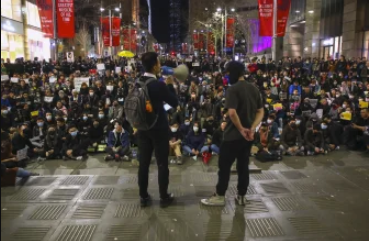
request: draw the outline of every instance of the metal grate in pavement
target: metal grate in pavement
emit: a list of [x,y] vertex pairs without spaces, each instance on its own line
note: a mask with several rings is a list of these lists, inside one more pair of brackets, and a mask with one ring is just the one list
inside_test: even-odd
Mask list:
[[298,233],[303,235],[314,234],[322,234],[327,233],[329,232],[325,226],[321,224],[318,220],[313,217],[291,217],[293,218],[288,218],[288,219],[292,226],[296,229]]
[[310,197],[310,200],[315,203],[316,206],[323,210],[340,211],[345,207],[339,203],[334,197],[326,196],[320,196],[318,197]]
[[287,193],[291,192],[283,185],[285,184],[278,182],[274,182],[270,183],[265,183],[261,184],[261,186],[265,191],[267,193],[272,194]]
[[346,180],[326,180],[326,181],[330,186],[339,191],[344,191],[357,190],[358,188],[357,186],[353,185]]
[[83,199],[86,200],[110,200],[114,192],[114,188],[91,188],[86,194]]
[[54,189],[51,194],[47,197],[47,200],[51,200],[49,201],[56,200],[56,201],[63,200],[70,200],[74,199],[74,198],[80,190],[81,189]]
[[272,200],[276,206],[277,206],[280,211],[293,211],[304,210],[308,208],[306,205],[301,202],[298,198],[292,197],[285,197],[283,198],[273,198]]
[[88,176],[69,176],[71,177],[67,177],[60,185],[61,186],[80,186],[85,185],[89,178]]
[[284,176],[289,179],[303,179],[308,177],[299,171],[281,171],[280,173]]
[[207,206],[200,204],[200,214],[204,215],[205,214],[210,215],[208,216],[215,215],[229,215],[231,213],[231,209],[227,206],[223,207],[224,208],[216,207]]
[[242,230],[241,231],[238,225],[233,225],[231,221],[225,220],[220,220],[212,219],[208,222],[204,222],[203,226],[204,234],[204,241],[226,240],[229,241],[239,241],[244,239],[245,235],[244,227],[241,227],[244,229]]
[[33,178],[28,180],[25,186],[48,186],[52,184],[57,178],[55,177],[35,177]]
[[116,185],[120,177],[118,176],[99,176],[94,183],[94,185]]
[[259,174],[259,173],[249,175],[254,179],[257,180],[271,180],[278,179],[277,176],[272,173],[266,172],[264,172]]
[[319,186],[315,184],[300,182],[294,182],[296,183],[292,183],[296,188],[299,191],[303,193],[316,192],[320,190]]
[[97,228],[97,225],[68,225],[63,228],[56,240],[57,241],[88,241],[92,240],[94,234]]
[[6,220],[18,218],[24,211],[27,207],[28,206],[18,205],[14,206],[5,206],[1,207],[1,220]]
[[31,215],[28,219],[29,220],[58,220],[67,208],[67,205],[45,205],[38,207]]
[[202,173],[200,174],[192,174],[192,178],[191,178],[194,185],[196,185],[200,184],[201,186],[208,185],[214,186],[216,183],[218,179],[217,175],[213,174],[206,173]]
[[195,186],[195,193],[196,197],[201,197],[199,198],[204,197],[208,198],[211,197],[214,193],[214,187],[212,186],[213,187],[207,186]]
[[33,226],[31,227],[21,227],[16,231],[14,233],[11,237],[11,241],[43,241],[43,240],[51,228],[52,227],[41,227]]
[[128,224],[126,225],[115,225],[111,226],[106,236],[105,241],[118,241],[116,240],[125,241],[135,241],[139,240],[143,232],[145,234],[144,225],[138,224]]
[[269,212],[268,208],[266,206],[262,200],[260,199],[248,199],[248,201],[244,209],[245,213],[256,213],[265,212]]
[[284,234],[283,230],[281,228],[277,222],[274,218],[262,218],[260,219],[247,219],[246,221],[246,225],[247,229],[252,237],[256,238],[263,237],[268,237],[283,236]]
[[121,203],[123,204],[119,204],[116,209],[114,214],[114,218],[140,218],[144,216],[144,213],[139,204],[140,203]]
[[138,182],[138,178],[135,174],[135,176],[126,176],[123,178],[123,182],[126,184],[137,184]]
[[74,213],[72,217],[72,219],[101,219],[103,215],[106,208],[107,204],[80,204]]
[[22,189],[18,192],[13,196],[12,196],[10,200],[17,201],[32,201],[37,199],[47,190],[45,189]]

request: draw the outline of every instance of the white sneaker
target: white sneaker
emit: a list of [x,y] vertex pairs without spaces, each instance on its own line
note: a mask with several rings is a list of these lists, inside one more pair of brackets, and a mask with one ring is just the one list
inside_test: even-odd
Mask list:
[[122,156],[122,161],[129,161],[129,157],[128,156],[124,156],[123,158]]
[[195,156],[191,158],[195,161],[197,161],[198,157],[196,156]]
[[218,156],[218,154],[214,152],[212,152],[213,157],[214,156]]
[[208,199],[202,199],[201,202],[203,205],[208,206],[218,206],[220,207],[225,206],[225,196],[220,196],[216,194],[213,194],[215,195]]
[[170,164],[176,164],[176,160],[175,159],[171,159],[173,160],[170,160]]
[[78,161],[79,161],[83,160],[83,156],[79,156],[75,159]]

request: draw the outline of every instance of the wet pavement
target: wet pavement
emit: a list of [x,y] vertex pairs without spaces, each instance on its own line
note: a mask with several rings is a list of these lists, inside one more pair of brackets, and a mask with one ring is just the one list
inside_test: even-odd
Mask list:
[[158,202],[157,168],[153,165],[150,171],[150,192],[155,200],[153,207],[142,209],[138,205],[137,168],[130,163],[105,162],[102,155],[91,157],[86,161],[51,161],[31,164],[28,168],[43,175],[29,179],[25,185],[1,190],[1,239],[8,241],[171,241],[240,241],[248,240],[273,241],[363,241],[369,238],[369,157],[356,152],[340,151],[325,156],[313,157],[285,157],[282,162],[260,163],[253,159],[251,166],[261,168],[263,173],[251,174],[251,184],[248,194],[249,204],[244,208],[236,207],[233,198],[236,193],[236,175],[232,175],[225,208],[205,207],[199,204],[199,199],[212,195],[217,179],[217,161],[215,157],[207,167],[188,158],[183,166],[171,165],[170,189],[178,199],[174,205],[166,209],[160,209]]

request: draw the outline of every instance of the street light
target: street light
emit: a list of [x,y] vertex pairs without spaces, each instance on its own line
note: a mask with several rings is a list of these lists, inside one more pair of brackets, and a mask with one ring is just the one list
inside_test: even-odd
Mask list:
[[314,13],[314,10],[310,10],[310,11],[307,12],[310,13],[312,13],[310,14]]
[[231,8],[231,12],[235,12],[235,8]]
[[217,8],[217,12],[221,12],[223,10],[221,8]]
[[100,8],[101,13],[102,12],[106,10],[104,8]]
[[115,10],[117,12],[121,11],[120,10],[120,8],[116,7]]
[[206,11],[210,10],[206,7],[205,10]]

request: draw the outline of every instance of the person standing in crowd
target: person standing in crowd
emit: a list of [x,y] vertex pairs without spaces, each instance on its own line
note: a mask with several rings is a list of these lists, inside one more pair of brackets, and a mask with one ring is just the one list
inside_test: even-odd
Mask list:
[[228,113],[230,120],[227,124],[224,133],[224,139],[220,147],[218,182],[214,196],[208,199],[201,200],[202,204],[208,206],[225,206],[225,194],[227,190],[229,182],[231,168],[236,158],[237,160],[238,184],[238,195],[236,199],[237,204],[242,205],[246,205],[246,195],[249,183],[249,159],[252,143],[257,126],[260,124],[264,116],[264,109],[261,95],[258,89],[244,79],[245,72],[245,68],[243,64],[234,61],[229,63],[226,67],[230,77],[230,81],[231,85],[228,89],[226,95],[226,103],[225,107],[228,109]]
[[[153,152],[155,149],[155,156],[157,160],[160,198],[160,203],[162,208],[169,206],[174,200],[174,195],[168,193],[169,177],[168,159],[169,151],[169,130],[168,132],[169,125],[167,115],[163,105],[164,102],[168,104],[173,108],[177,108],[178,104],[178,100],[175,94],[173,83],[168,81],[165,83],[157,81],[153,81],[147,85],[148,92],[154,113],[158,116],[157,121],[153,128],[147,131],[143,131],[139,130],[137,134],[138,142],[139,162],[140,164],[138,173],[141,202],[141,206],[145,207],[151,203],[151,198],[148,192],[149,168]],[[161,72],[161,65],[157,53],[152,52],[148,52],[142,55],[142,64],[145,72],[139,81],[144,82],[153,79],[157,79],[157,75]]]

